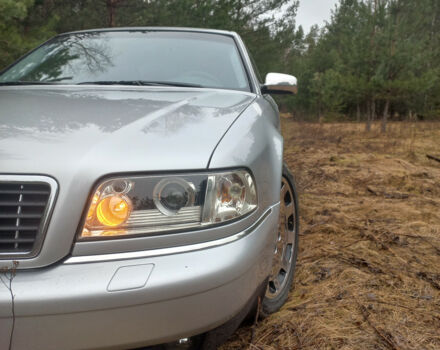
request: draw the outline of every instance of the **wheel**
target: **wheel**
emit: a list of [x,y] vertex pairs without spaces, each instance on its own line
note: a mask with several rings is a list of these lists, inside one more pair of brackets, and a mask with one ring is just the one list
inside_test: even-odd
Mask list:
[[299,223],[298,200],[293,176],[286,165],[284,163],[280,197],[280,211],[277,242],[274,251],[271,274],[270,274],[265,295],[262,301],[260,313],[263,317],[278,311],[287,299],[290,288],[294,277],[298,248]]

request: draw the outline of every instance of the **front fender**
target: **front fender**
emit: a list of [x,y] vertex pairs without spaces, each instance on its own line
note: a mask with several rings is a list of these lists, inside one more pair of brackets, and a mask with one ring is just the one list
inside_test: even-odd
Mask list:
[[213,153],[208,167],[211,169],[228,168],[240,166],[249,168],[252,172],[256,180],[259,206],[259,210],[263,210],[268,207],[279,202],[280,185],[282,176],[283,152],[283,138],[278,128],[279,117],[274,110],[263,97],[254,101],[242,114],[234,123],[219,143]]

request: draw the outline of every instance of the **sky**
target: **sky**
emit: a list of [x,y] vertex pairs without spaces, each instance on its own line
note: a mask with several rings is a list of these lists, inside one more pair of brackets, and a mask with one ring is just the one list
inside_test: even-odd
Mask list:
[[300,0],[300,2],[296,19],[296,26],[302,25],[306,34],[309,31],[312,25],[317,24],[321,27],[324,25],[326,20],[329,21],[331,16],[331,11],[339,1],[337,0]]

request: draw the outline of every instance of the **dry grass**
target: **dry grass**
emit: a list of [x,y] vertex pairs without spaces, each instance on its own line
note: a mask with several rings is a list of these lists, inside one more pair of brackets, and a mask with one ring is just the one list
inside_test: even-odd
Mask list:
[[440,156],[440,124],[421,123],[417,124],[400,123],[392,124],[386,137],[377,131],[378,126],[369,134],[364,133],[362,124],[300,124],[286,118],[283,122],[286,161],[295,174],[301,202],[301,223],[300,250],[295,281],[287,303],[281,311],[258,323],[251,345],[251,327],[242,327],[222,349],[376,349],[440,349],[440,163],[427,159],[426,154]]

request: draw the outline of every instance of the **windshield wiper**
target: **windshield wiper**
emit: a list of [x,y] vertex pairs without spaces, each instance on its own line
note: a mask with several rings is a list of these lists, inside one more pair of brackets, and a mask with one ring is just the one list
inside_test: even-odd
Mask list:
[[154,81],[133,80],[128,81],[99,81],[81,82],[76,85],[118,85],[141,86],[163,86],[184,87],[194,87],[201,88],[204,86],[197,84],[186,83],[178,82]]
[[53,82],[47,81],[7,81],[5,82],[0,82],[0,86],[5,86],[24,85],[54,85],[58,84]]
[[73,78],[73,76],[68,76],[64,77],[54,78],[51,79],[43,80],[43,82],[59,82],[65,80],[72,80]]

